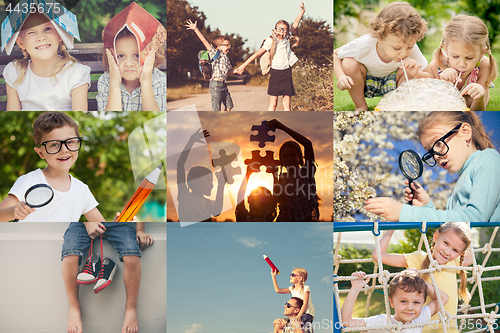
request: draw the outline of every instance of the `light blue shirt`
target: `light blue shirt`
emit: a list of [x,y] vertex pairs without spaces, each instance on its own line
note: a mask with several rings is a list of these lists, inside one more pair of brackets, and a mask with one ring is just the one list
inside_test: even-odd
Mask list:
[[447,202],[446,210],[437,210],[432,202],[422,207],[417,207],[408,205],[404,205],[400,213],[399,221],[404,222],[447,222],[451,221],[456,222],[500,222],[500,154],[494,149],[489,148],[481,151],[476,151],[469,157],[460,171],[458,172],[459,178],[455,187]]

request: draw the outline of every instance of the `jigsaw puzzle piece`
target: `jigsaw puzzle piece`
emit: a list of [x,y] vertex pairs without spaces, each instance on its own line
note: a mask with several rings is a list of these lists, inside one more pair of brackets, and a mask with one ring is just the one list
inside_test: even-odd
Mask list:
[[256,172],[259,172],[261,166],[266,166],[266,173],[272,173],[274,167],[280,165],[279,160],[274,160],[274,152],[269,150],[265,150],[265,156],[261,156],[259,150],[251,150],[252,157],[251,159],[247,159],[243,162],[247,165],[250,165],[251,169]]
[[225,149],[220,149],[218,153],[220,157],[216,159],[212,159],[212,165],[215,167],[220,166],[224,177],[225,182],[229,184],[233,184],[234,182],[233,176],[241,174],[241,167],[234,167],[230,164],[237,159],[237,154],[235,153],[228,155]]
[[263,121],[262,120],[261,125],[253,125],[251,129],[253,131],[258,131],[258,134],[254,135],[254,134],[250,135],[250,141],[255,141],[259,142],[258,146],[261,148],[265,148],[265,142],[275,142],[275,135],[269,135],[268,132],[271,131],[275,132],[275,128],[271,130],[267,125],[267,121]]

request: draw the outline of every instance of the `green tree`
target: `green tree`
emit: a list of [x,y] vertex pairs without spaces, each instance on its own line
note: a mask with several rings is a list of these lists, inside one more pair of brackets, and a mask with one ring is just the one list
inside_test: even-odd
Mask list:
[[499,27],[500,25],[500,0],[483,1],[467,0],[462,0],[460,8],[463,11],[468,14],[475,15],[482,19],[486,25],[489,33],[490,45],[492,45],[496,38],[500,33]]
[[[121,210],[138,187],[135,181],[130,160],[127,138],[132,131],[145,122],[157,116],[158,112],[113,112],[101,113],[102,117],[97,117],[88,112],[65,112],[79,124],[80,133],[84,140],[77,161],[70,171],[75,177],[87,184],[99,203],[98,209],[107,220],[111,220],[117,212]],[[38,168],[46,168],[46,162],[40,159],[34,150],[32,127],[33,122],[42,112],[0,112],[0,175],[0,200],[4,199],[17,178]],[[165,206],[166,200],[166,190],[154,190],[146,201],[156,201]]]
[[306,60],[310,60],[319,65],[329,64],[333,58],[333,33],[331,27],[324,21],[317,21],[311,18],[307,17],[301,23],[296,32],[297,35],[300,39],[299,45],[294,50],[295,54],[300,58]]

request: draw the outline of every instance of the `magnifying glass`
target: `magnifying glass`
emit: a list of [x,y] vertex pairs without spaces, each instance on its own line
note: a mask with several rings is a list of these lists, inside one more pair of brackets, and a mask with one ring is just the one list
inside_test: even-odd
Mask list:
[[[35,184],[28,189],[25,194],[25,201],[28,206],[32,208],[40,208],[45,206],[51,202],[54,196],[54,192],[50,186],[46,184]],[[12,222],[17,222],[20,220],[16,219]]]
[[[423,164],[421,159],[419,155],[415,151],[411,150],[405,150],[400,154],[399,159],[399,165],[402,173],[408,180],[410,189],[413,193],[411,186],[412,182],[421,176],[423,172]],[[409,204],[412,205],[412,201],[409,201]]]

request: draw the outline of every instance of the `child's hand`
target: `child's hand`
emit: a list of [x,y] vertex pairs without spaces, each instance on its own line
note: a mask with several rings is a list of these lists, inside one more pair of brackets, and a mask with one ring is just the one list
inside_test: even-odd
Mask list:
[[440,79],[446,81],[454,83],[457,81],[460,82],[463,80],[459,77],[459,73],[453,68],[447,68],[439,74]]
[[115,85],[119,85],[122,81],[122,79],[119,67],[117,63],[116,62],[115,58],[112,54],[112,52],[108,49],[106,49],[106,52],[109,66],[110,82],[110,83],[114,83]]
[[202,130],[200,127],[196,132],[192,134],[190,139],[194,142],[204,143],[202,141],[202,139],[210,136],[208,130]]
[[352,78],[346,75],[343,75],[337,79],[337,87],[340,91],[341,90],[351,89],[354,84],[354,82]]
[[152,245],[154,241],[153,237],[146,233],[142,231],[137,231],[136,236],[137,234],[137,243],[139,244],[140,250],[145,250],[148,246]]
[[[413,198],[413,205],[418,207],[423,206],[429,203],[431,200],[430,196],[428,194],[422,186],[415,182],[414,183],[413,181],[411,186],[413,190],[413,194],[409,187],[405,187],[404,199],[407,201],[411,201]],[[404,184],[408,185],[409,181],[407,179]]]
[[485,90],[481,84],[475,83],[470,83],[465,87],[461,93],[462,96],[467,95],[471,97],[475,100],[479,99],[485,95]]
[[384,218],[389,221],[394,222],[399,222],[399,217],[403,204],[391,198],[383,197],[377,197],[366,200],[364,208],[369,212]]
[[283,328],[286,324],[286,321],[284,319],[280,318],[278,319],[277,319],[273,322],[273,326],[278,329],[278,330]]
[[197,21],[194,22],[194,23],[190,20],[188,20],[186,24],[187,29],[190,30],[196,30],[197,28]]
[[141,66],[140,78],[139,78],[141,84],[146,83],[152,83],[152,75],[154,67],[155,55],[154,49],[153,51],[152,49],[146,57],[143,66]]
[[305,13],[306,10],[305,9],[304,2],[301,2],[300,5],[300,10],[302,14]]
[[357,288],[361,289],[369,283],[370,279],[371,278],[366,278],[366,273],[361,271],[358,271],[353,273],[352,272],[351,276],[356,277],[363,279],[364,280],[352,280],[351,282],[352,288]]
[[239,67],[234,70],[233,72],[236,74],[242,75],[244,71],[245,67],[243,65]]
[[271,268],[271,273],[272,277],[276,278],[277,272],[276,270],[272,269]]
[[94,239],[105,233],[106,229],[104,225],[100,222],[85,222],[84,224],[86,228],[88,234],[91,239]]
[[267,126],[272,130],[276,128],[280,129],[280,127],[282,124],[277,120],[275,119],[273,119],[267,122]]
[[401,62],[400,68],[405,68],[407,73],[414,77],[416,76],[419,70],[422,66],[422,65],[417,63],[414,59],[407,58],[402,61]]
[[14,207],[14,219],[20,220],[24,220],[29,214],[33,213],[36,209],[32,208],[26,203],[23,201],[19,201]]

